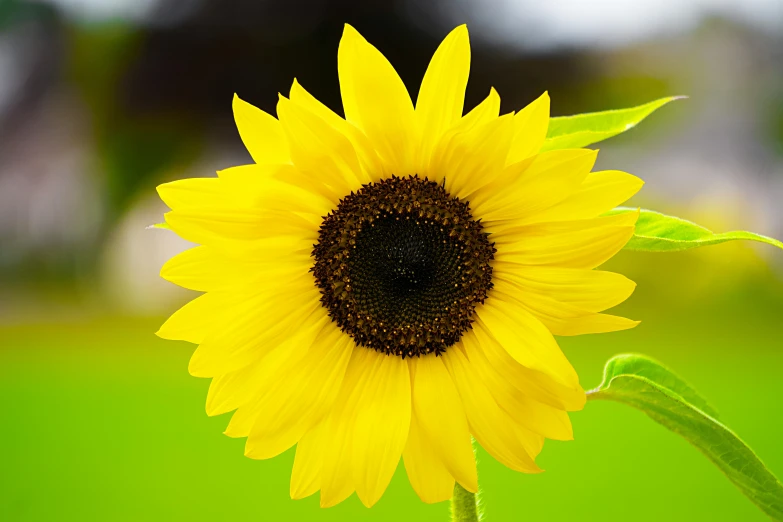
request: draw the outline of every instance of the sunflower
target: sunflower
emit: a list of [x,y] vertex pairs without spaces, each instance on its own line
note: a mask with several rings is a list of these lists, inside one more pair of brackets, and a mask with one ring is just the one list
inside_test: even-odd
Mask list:
[[269,459],[297,445],[289,492],[294,499],[320,492],[321,506],[334,506],[355,492],[367,507],[380,499],[402,457],[411,485],[425,503],[450,499],[455,483],[474,493],[478,488],[472,437],[499,462],[522,473],[541,472],[535,461],[545,439],[572,440],[568,411],[581,410],[586,400],[577,375],[553,337],[630,329],[636,321],[599,313],[627,299],[636,285],[622,275],[593,270],[620,250],[633,234],[636,214],[602,215],[641,189],[640,179],[617,171],[591,172],[597,152],[585,149],[541,152],[549,121],[549,99],[546,93],[518,112],[500,115],[500,97],[495,90],[463,117],[464,95],[469,72],[470,50],[466,26],[455,28],[437,49],[424,76],[415,106],[391,64],[353,28],[346,25],[338,50],[338,71],[345,118],[329,110],[294,80],[288,97],[280,96],[276,118],[235,97],[232,105],[239,133],[255,163],[221,170],[216,178],[187,179],[161,185],[158,194],[171,209],[165,221],[180,236],[199,245],[170,259],[160,271],[165,280],[204,293],[173,314],[157,333],[163,338],[198,343],[189,365],[191,375],[212,378],[205,407],[209,416],[234,411],[225,434],[246,439],[245,454],[254,459]]

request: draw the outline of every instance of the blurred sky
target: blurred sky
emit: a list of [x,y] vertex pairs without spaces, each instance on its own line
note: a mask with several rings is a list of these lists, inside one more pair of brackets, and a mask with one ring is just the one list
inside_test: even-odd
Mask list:
[[752,25],[760,29],[774,32],[783,29],[783,4],[778,0],[640,0],[636,1],[596,0],[588,2],[577,0],[560,0],[544,2],[533,2],[513,0],[437,0],[431,4],[410,2],[412,6],[434,10],[441,19],[454,23],[469,19],[482,37],[497,43],[543,50],[566,45],[610,48],[646,40],[671,37],[695,29],[708,17],[721,17]]
[[517,110],[548,89],[555,115],[636,105],[664,95],[685,94],[691,98],[666,107],[632,132],[601,145],[598,168],[620,168],[644,177],[648,185],[635,202],[693,218],[717,229],[745,228],[783,237],[783,63],[783,3],[779,0],[532,1],[516,0],[353,1],[83,0],[0,1],[0,317],[55,304],[60,297],[144,313],[167,310],[185,296],[156,277],[162,261],[188,245],[164,232],[144,230],[146,225],[160,220],[165,208],[155,197],[155,184],[180,177],[213,175],[214,170],[249,161],[231,121],[230,102],[233,92],[273,113],[278,91],[286,93],[294,77],[340,113],[335,54],[344,21],[352,23],[390,58],[414,96],[428,60],[441,38],[455,25],[468,22],[474,56],[466,109],[482,99],[491,85],[500,90],[504,111]]

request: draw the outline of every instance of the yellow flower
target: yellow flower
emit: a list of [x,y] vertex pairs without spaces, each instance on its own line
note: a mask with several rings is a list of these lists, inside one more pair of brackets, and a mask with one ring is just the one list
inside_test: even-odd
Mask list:
[[192,375],[212,378],[206,405],[209,416],[235,410],[225,434],[247,438],[245,455],[265,460],[297,445],[290,490],[294,499],[321,492],[321,506],[333,506],[355,492],[367,507],[380,499],[402,456],[412,487],[426,503],[450,499],[455,481],[475,493],[477,480],[471,436],[492,456],[512,469],[528,473],[540,472],[535,460],[545,439],[567,440],[573,437],[567,412],[582,409],[586,398],[574,370],[552,337],[633,328],[635,321],[598,313],[627,299],[636,285],[619,274],[592,270],[615,254],[633,234],[635,214],[600,216],[638,191],[643,182],[621,171],[591,172],[597,152],[584,149],[541,152],[550,118],[547,93],[515,114],[499,115],[500,99],[495,91],[463,117],[463,102],[471,58],[467,28],[460,25],[439,46],[425,74],[415,107],[392,65],[351,27],[346,26],[338,51],[338,69],[345,119],[329,110],[294,81],[288,97],[280,96],[276,118],[235,97],[233,108],[240,135],[255,163],[220,171],[217,178],[189,179],[161,185],[158,193],[171,209],[165,220],[178,235],[201,245],[172,258],[162,269],[164,279],[204,293],[175,313],[160,329],[159,336],[199,344],[188,366]]

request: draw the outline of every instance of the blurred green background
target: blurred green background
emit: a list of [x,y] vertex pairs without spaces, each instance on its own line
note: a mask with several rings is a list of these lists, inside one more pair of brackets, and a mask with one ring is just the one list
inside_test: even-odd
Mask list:
[[[555,115],[635,105],[666,94],[689,94],[691,99],[666,107],[635,130],[601,145],[598,168],[616,168],[639,174],[648,184],[632,203],[690,218],[718,230],[745,229],[783,238],[783,4],[778,0],[555,1],[493,0],[298,1],[138,0],[0,0],[0,453],[0,521],[97,520],[447,520],[448,504],[425,505],[416,498],[401,467],[381,501],[369,511],[354,497],[332,509],[320,510],[317,497],[290,501],[288,487],[293,451],[266,462],[242,457],[243,442],[221,435],[229,416],[208,418],[203,411],[208,381],[186,374],[191,345],[161,341],[152,334],[168,314],[191,296],[156,277],[163,261],[189,245],[164,230],[144,230],[166,210],[155,197],[154,185],[177,177],[213,175],[214,170],[249,161],[233,126],[230,104],[233,92],[273,113],[278,91],[286,93],[294,77],[333,108],[340,110],[335,55],[343,22],[351,22],[392,60],[414,95],[434,47],[452,26],[468,21],[473,48],[472,74],[467,96],[469,108],[496,86],[507,110],[515,110],[549,89]],[[617,311],[643,322],[635,331],[560,340],[587,388],[599,384],[603,362],[616,352],[643,352],[668,364],[700,390],[777,475],[783,475],[783,379],[783,252],[747,244],[728,244],[673,255],[623,252],[607,266],[639,282],[636,294]],[[766,518],[693,448],[638,412],[618,404],[598,402],[573,415],[575,442],[548,442],[539,460],[546,473],[529,477],[505,469],[480,450],[478,463],[487,520],[595,520],[752,521]]]

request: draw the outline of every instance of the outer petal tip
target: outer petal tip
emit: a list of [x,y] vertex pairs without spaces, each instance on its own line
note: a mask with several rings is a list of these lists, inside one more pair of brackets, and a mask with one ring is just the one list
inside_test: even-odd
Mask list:
[[364,496],[366,495],[359,495],[357,490],[357,495],[362,503],[366,508],[371,508],[377,503],[380,498],[380,495]]
[[191,356],[188,366],[188,371],[190,375],[194,377],[205,378],[212,377],[206,369],[200,362],[196,356],[195,358],[196,353],[194,351],[194,356]]
[[551,100],[548,91],[544,91],[539,97],[534,100],[525,108],[529,107],[534,108],[537,110],[544,110],[545,108],[548,114],[551,102]]
[[469,34],[467,24],[461,24],[453,29],[450,34],[456,37],[465,38],[469,38]]
[[301,85],[296,77],[294,77],[291,88],[289,92],[289,97],[291,97],[293,92],[303,89]]
[[321,490],[320,501],[320,508],[329,508],[334,506],[338,504],[344,500],[339,498],[333,498],[330,496],[324,494],[323,490]]
[[163,183],[156,186],[156,191],[160,198],[163,200],[165,195],[166,190],[169,188],[170,182],[166,182],[168,183]]
[[282,113],[284,113],[287,107],[287,104],[290,100],[281,93],[278,93],[278,101],[276,105],[276,113],[279,120],[284,117]]
[[300,489],[294,489],[292,486],[289,490],[289,495],[292,500],[300,500],[307,497],[308,496],[305,492],[298,490]]
[[211,417],[219,414],[217,411],[217,409],[212,402],[213,401],[207,401],[205,405],[205,412],[207,416]]
[[352,41],[359,40],[364,40],[360,33],[349,23],[344,24],[344,28],[341,41],[340,43],[342,44],[344,40]]
[[236,115],[236,111],[240,110],[246,106],[251,105],[240,97],[239,97],[237,93],[234,93],[232,99],[232,109]]

